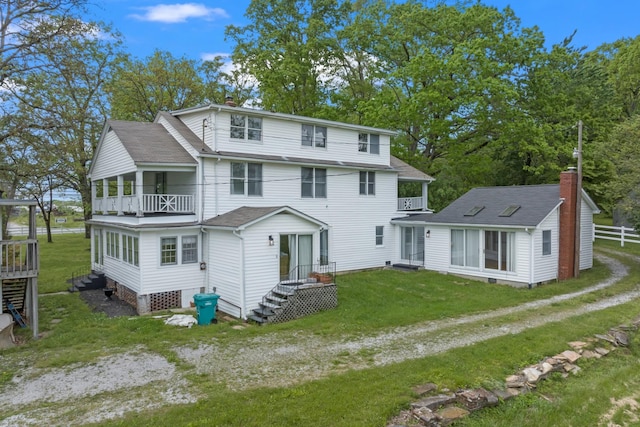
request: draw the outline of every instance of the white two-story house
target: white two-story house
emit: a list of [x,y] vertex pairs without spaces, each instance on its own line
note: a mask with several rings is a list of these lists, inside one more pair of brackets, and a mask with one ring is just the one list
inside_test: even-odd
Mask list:
[[[432,178],[390,155],[392,131],[285,114],[236,107],[232,104],[212,105],[159,114],[153,123],[107,121],[90,168],[92,187],[92,268],[105,274],[118,288],[118,294],[142,311],[189,306],[195,293],[214,292],[219,295],[218,308],[236,317],[247,318],[276,284],[325,272],[332,275],[337,272],[383,267],[401,260],[401,237],[390,220],[405,211],[427,211],[427,187]],[[421,193],[409,198],[398,199],[398,188],[404,181],[420,183]]]

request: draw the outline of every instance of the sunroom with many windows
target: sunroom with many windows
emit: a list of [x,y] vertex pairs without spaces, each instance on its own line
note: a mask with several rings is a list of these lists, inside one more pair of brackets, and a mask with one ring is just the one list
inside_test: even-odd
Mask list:
[[450,262],[452,266],[474,269],[495,270],[510,272],[515,272],[515,233],[510,231],[490,230],[468,229],[451,229],[451,243]]

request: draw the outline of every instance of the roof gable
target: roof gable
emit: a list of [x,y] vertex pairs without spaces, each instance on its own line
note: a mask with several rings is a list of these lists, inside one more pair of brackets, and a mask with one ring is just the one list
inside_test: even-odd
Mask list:
[[244,206],[221,215],[209,219],[203,222],[202,225],[212,227],[234,229],[244,229],[256,223],[278,214],[283,213],[291,214],[321,226],[325,226],[325,223],[314,218],[290,207],[286,206],[264,207],[254,207]]
[[147,163],[156,164],[160,163],[173,164],[197,164],[196,160],[181,146],[161,124],[157,123],[135,122],[129,121],[109,120],[107,125],[116,135],[125,149],[136,164],[143,163]]

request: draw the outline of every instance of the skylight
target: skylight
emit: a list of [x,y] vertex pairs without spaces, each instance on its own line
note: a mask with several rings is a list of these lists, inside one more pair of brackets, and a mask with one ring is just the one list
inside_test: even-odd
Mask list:
[[484,209],[484,206],[474,206],[465,213],[464,216],[474,216]]
[[502,211],[499,215],[501,217],[509,217],[513,215],[520,207],[520,205],[510,205]]

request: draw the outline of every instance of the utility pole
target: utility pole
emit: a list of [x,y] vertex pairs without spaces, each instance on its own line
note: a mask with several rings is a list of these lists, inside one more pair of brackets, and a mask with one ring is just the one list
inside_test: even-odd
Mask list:
[[574,150],[574,157],[577,157],[577,187],[576,202],[575,225],[575,241],[574,264],[574,277],[578,279],[580,272],[581,237],[581,212],[582,190],[582,143],[583,123],[580,119],[578,122],[578,146],[577,150]]

